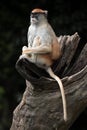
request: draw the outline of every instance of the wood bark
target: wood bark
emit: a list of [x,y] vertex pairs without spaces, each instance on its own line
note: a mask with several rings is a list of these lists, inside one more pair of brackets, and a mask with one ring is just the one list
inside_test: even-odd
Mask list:
[[63,116],[63,111],[62,100],[60,90],[56,81],[49,77],[49,75],[42,69],[31,63],[25,59],[18,59],[17,64],[16,62],[16,67],[20,74],[25,78],[26,82],[26,89],[23,95],[23,97],[21,101],[14,111],[13,114],[13,119],[12,124],[10,130],[68,130],[73,123],[81,113],[87,106],[87,44],[83,47],[76,59],[76,57],[80,38],[77,32],[74,35],[70,36],[62,36],[58,37],[58,40],[61,46],[62,54],[61,58],[57,61],[56,60],[54,64],[52,67],[53,71],[60,77],[61,77],[64,87],[66,98],[67,104],[68,118],[67,122],[64,121]]

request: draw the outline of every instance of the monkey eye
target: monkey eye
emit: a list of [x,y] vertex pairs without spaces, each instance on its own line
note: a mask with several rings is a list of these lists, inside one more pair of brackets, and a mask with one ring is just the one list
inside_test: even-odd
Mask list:
[[37,17],[38,15],[38,13],[31,13],[31,17]]

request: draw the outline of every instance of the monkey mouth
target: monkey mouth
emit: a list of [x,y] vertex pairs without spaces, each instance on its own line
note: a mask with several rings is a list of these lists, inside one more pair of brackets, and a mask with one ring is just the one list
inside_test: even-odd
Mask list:
[[36,18],[31,18],[31,23],[36,23],[37,22]]

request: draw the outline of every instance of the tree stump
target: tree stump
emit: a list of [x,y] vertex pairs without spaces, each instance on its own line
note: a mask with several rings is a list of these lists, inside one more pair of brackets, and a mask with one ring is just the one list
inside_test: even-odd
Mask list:
[[62,80],[64,87],[66,99],[67,104],[68,118],[67,122],[64,121],[63,116],[63,111],[62,100],[60,90],[56,81],[49,77],[49,76],[43,69],[39,68],[34,64],[31,63],[25,59],[18,59],[17,64],[16,62],[16,67],[20,74],[25,78],[27,87],[23,95],[23,97],[20,103],[16,108],[13,113],[13,119],[12,124],[10,130],[68,130],[73,123],[81,113],[87,106],[87,44],[82,48],[81,52],[77,54],[80,37],[79,37],[78,33],[73,34],[75,35],[70,36],[64,35],[66,36],[60,36],[58,39],[61,46],[62,54],[61,58],[57,61],[55,61],[54,66],[53,64],[52,68],[56,75],[58,75]]

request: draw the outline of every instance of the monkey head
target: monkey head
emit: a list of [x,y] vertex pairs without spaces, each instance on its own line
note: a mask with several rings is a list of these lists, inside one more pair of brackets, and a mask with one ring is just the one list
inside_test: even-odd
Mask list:
[[30,20],[31,24],[36,24],[40,23],[40,22],[45,20],[46,18],[47,20],[47,14],[48,12],[46,10],[38,9],[39,8],[32,10],[30,17]]

